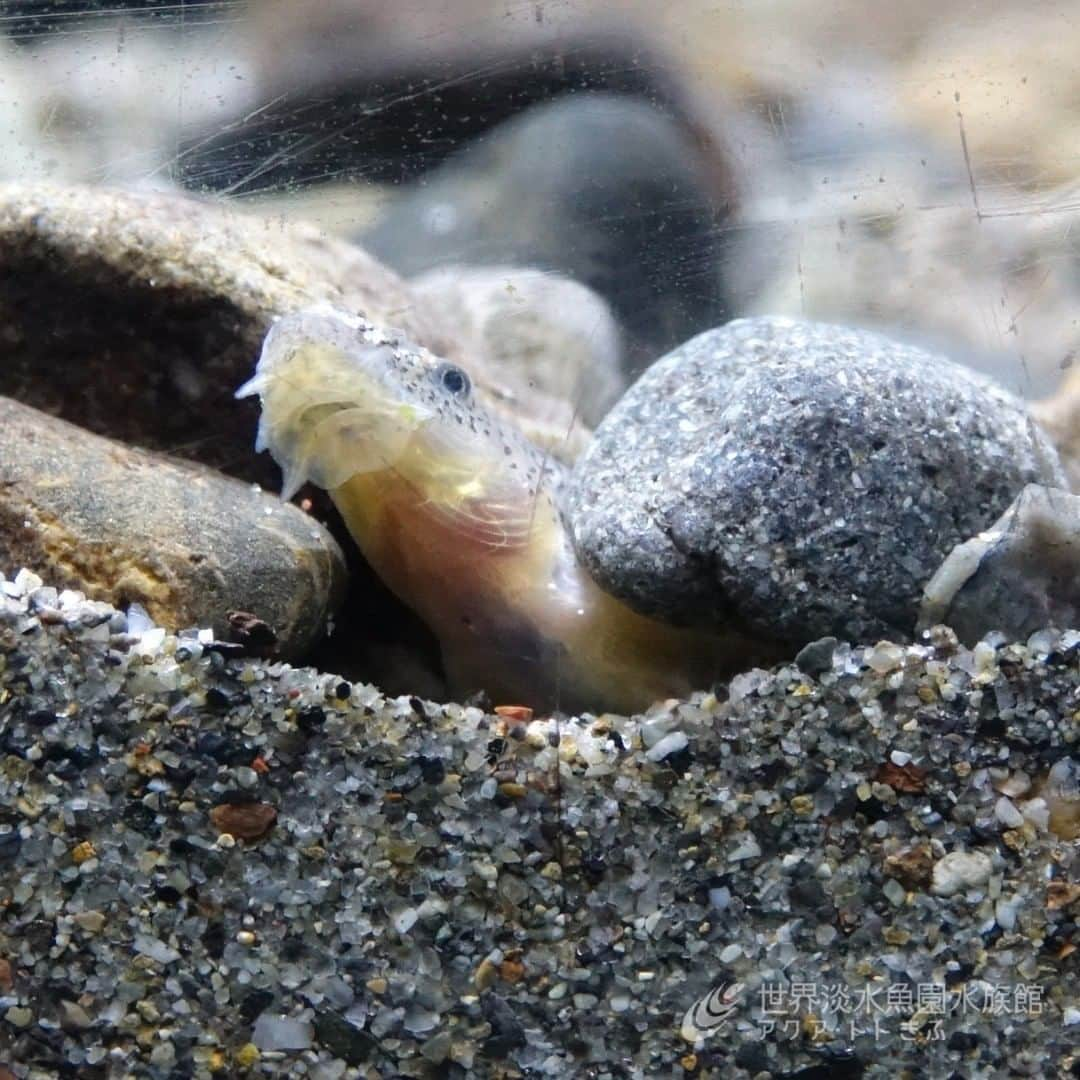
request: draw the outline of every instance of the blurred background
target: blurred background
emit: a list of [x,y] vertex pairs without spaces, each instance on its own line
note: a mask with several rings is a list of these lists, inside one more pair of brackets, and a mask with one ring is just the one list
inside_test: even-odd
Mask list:
[[329,233],[357,240],[408,277],[428,279],[447,268],[529,266],[575,278],[597,292],[612,312],[626,369],[634,372],[692,334],[743,314],[779,313],[868,326],[947,351],[1033,400],[1051,393],[1080,350],[1080,235],[1072,229],[1080,201],[1080,4],[1026,0],[914,0],[889,6],[845,0],[677,0],[353,0],[145,3],[12,0],[0,4],[0,180],[67,182],[186,191],[230,200],[240,211],[315,221]]

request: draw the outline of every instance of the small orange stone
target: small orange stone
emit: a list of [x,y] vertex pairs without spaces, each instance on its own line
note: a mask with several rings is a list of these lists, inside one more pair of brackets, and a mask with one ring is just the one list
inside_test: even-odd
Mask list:
[[513,984],[519,983],[525,974],[525,967],[519,960],[513,959],[505,959],[499,966],[499,977],[504,981]]
[[533,719],[534,713],[533,709],[527,706],[515,705],[501,705],[495,707],[494,713],[499,716],[507,719],[525,723],[529,722]]
[[923,886],[930,881],[934,860],[930,847],[926,845],[917,845],[885,857],[883,868],[885,873],[913,889]]
[[0,958],[0,990],[5,994],[10,993],[13,987],[13,977],[10,962],[4,958]]
[[903,766],[898,766],[890,761],[882,764],[877,770],[874,777],[876,781],[887,785],[897,792],[905,794],[920,794],[926,791],[926,780],[927,772],[909,763]]
[[210,812],[210,821],[220,833],[227,833],[241,840],[254,841],[266,835],[276,822],[277,812],[274,807],[263,803],[242,804],[236,803],[226,803],[213,808]]
[[251,767],[256,773],[265,774],[271,770],[267,760],[260,755],[255,757],[251,763]]
[[1057,910],[1067,907],[1075,901],[1080,900],[1080,884],[1061,881],[1053,881],[1047,884],[1046,892],[1047,894],[1046,907],[1051,910]]
[[151,745],[144,742],[140,742],[135,745],[133,752],[136,756],[143,756],[151,752]]
[[96,856],[96,851],[93,845],[90,841],[83,841],[76,845],[71,850],[71,855],[73,860],[76,865],[80,865],[88,861]]

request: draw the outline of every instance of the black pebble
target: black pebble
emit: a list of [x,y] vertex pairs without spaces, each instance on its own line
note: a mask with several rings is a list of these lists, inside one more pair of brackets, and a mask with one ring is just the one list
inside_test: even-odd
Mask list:
[[17,855],[21,847],[22,842],[18,833],[14,831],[4,833],[0,834],[0,862],[13,860]]
[[250,1024],[274,1002],[274,995],[271,991],[263,989],[255,989],[246,994],[240,1004],[238,1012],[241,1019],[244,1023]]

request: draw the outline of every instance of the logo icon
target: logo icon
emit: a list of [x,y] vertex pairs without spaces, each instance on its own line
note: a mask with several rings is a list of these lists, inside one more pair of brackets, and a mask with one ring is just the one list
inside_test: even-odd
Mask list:
[[722,1029],[738,1007],[739,1001],[745,989],[745,983],[734,982],[729,984],[722,984],[690,1006],[684,1017],[680,1031],[682,1038],[689,1042],[696,1042]]

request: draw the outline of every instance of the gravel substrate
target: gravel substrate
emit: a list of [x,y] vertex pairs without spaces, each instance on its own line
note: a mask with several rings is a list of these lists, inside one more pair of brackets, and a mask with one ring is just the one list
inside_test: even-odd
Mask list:
[[[1040,633],[1019,646],[984,640],[969,652],[938,628],[925,646],[809,647],[796,665],[743,674],[722,691],[656,707],[644,716],[541,719],[397,697],[309,669],[234,657],[204,634],[169,636],[142,617],[50,589],[28,574],[0,583],[0,1061],[18,1077],[204,1077],[243,1074],[308,1077],[579,1076],[973,1077],[1074,1075],[1080,1019],[1075,920],[1080,907],[1077,766],[1080,633]],[[688,1008],[722,987],[734,1007],[722,1025],[686,1024]]]

